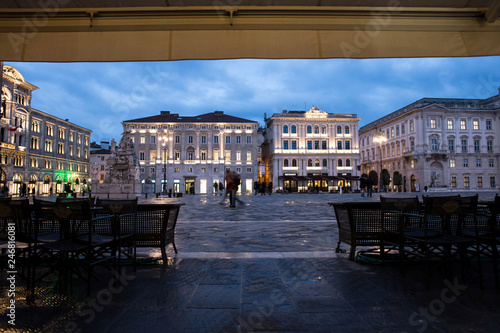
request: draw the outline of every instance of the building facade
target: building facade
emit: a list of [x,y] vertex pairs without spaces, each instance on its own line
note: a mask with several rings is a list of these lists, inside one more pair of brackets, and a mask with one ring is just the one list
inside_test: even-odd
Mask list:
[[140,162],[140,176],[142,182],[153,188],[153,192],[165,192],[203,194],[209,194],[214,192],[214,183],[223,182],[226,168],[241,175],[241,184],[238,191],[244,194],[251,193],[253,184],[258,175],[257,164],[257,135],[258,123],[253,121],[228,115],[221,111],[217,111],[196,116],[182,116],[165,111],[161,111],[160,115],[131,120],[122,122],[124,132],[129,133],[134,143],[135,150]]
[[82,192],[87,191],[89,174],[89,152],[90,130],[31,107],[32,93],[37,87],[27,82],[18,70],[11,66],[4,64],[2,80],[2,98],[0,132],[0,152],[1,172],[0,181],[9,188],[10,194],[18,194],[21,186],[25,184],[30,193],[34,193],[38,195],[63,192],[69,186],[73,191]]
[[92,141],[90,148],[90,175],[92,184],[100,183],[104,183],[105,178],[106,174],[106,160],[111,156],[110,143],[107,141],[101,141],[100,145]]
[[265,141],[263,145],[263,151],[267,182],[273,182],[273,186],[277,191],[296,192],[312,191],[316,190],[332,192],[341,191],[350,191],[357,187],[359,158],[358,123],[360,119],[354,114],[334,114],[319,110],[318,107],[313,106],[309,111],[284,111],[280,113],[275,113],[272,117],[265,119],[266,123]]
[[[499,190],[498,180],[500,161],[500,140],[497,134],[500,130],[500,90],[498,95],[485,99],[468,99],[424,98],[360,128],[361,158],[361,171],[367,174],[373,170],[380,175],[380,165],[382,161],[382,169],[386,169],[391,177],[390,191],[421,191],[426,187],[431,190]],[[382,144],[374,142],[374,138],[382,133],[388,141]],[[395,171],[402,176],[402,184],[398,185],[393,183]]]

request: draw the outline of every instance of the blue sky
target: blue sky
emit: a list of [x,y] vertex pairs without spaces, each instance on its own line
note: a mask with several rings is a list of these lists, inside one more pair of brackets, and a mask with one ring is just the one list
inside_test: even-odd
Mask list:
[[316,104],[321,110],[333,113],[356,113],[361,119],[360,126],[364,125],[424,97],[468,98],[486,98],[497,94],[500,83],[500,57],[466,58],[370,59],[366,60],[346,59],[302,60],[227,60],[119,63],[5,63],[17,68],[27,81],[40,88],[33,94],[32,107],[93,130],[92,140],[97,141],[114,138],[119,141],[122,131],[121,121],[159,114],[162,109],[186,116],[191,116],[221,110],[231,115],[257,121],[263,124],[264,114],[271,115],[282,110],[305,110]]

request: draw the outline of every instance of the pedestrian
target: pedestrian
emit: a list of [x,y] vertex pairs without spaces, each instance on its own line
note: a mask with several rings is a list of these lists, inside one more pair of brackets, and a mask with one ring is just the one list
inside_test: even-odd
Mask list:
[[265,195],[266,188],[266,184],[264,180],[260,185],[260,192],[261,196],[264,195]]
[[319,186],[317,185],[315,185],[315,188],[316,194],[319,194]]
[[373,185],[374,183],[372,178],[370,177],[368,177],[366,183],[367,193],[367,197],[372,197]]
[[[226,171],[226,175],[225,179],[226,183],[226,197],[229,193],[230,207],[235,208],[235,202],[237,201],[241,203],[239,204],[245,204],[241,200],[237,198],[236,193],[238,189],[238,187],[241,183],[241,179],[239,175],[227,169]],[[224,202],[226,198],[225,196],[224,200]]]
[[360,179],[360,183],[361,197],[364,197],[365,195],[366,187],[366,183],[367,181],[365,177],[363,175]]
[[[49,194],[51,197],[53,193],[53,189],[52,185],[49,189]],[[90,193],[90,190],[89,188],[89,192]],[[89,196],[91,195],[89,194]]]
[[257,195],[259,191],[259,186],[260,188],[258,181],[254,181],[253,190],[254,188],[254,193],[255,197]]
[[218,193],[218,184],[216,180],[213,185],[214,195],[218,196],[217,195]]
[[270,181],[268,185],[269,195],[273,194],[272,193],[273,187],[273,183],[271,182]]
[[426,186],[424,186],[424,192],[428,192],[428,187]]
[[190,194],[195,194],[195,188],[194,183],[191,183],[190,188]]
[[219,181],[219,188],[220,196],[222,196],[224,191],[224,185],[223,181]]

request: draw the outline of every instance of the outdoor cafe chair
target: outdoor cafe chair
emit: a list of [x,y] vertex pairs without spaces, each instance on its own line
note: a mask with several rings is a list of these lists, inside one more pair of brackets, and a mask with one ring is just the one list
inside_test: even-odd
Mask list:
[[133,199],[105,199],[97,198],[95,203],[97,216],[104,215],[114,215],[110,236],[113,236],[114,244],[114,250],[118,262],[118,266],[121,267],[121,260],[122,256],[132,259],[134,264],[134,272],[136,269],[137,260],[136,245],[137,210],[138,198]]
[[[470,252],[469,248],[473,245],[473,240],[456,234],[465,218],[476,213],[470,205],[463,205],[459,196],[447,196],[437,197],[425,196],[425,206],[422,214],[418,215],[412,214],[403,214],[408,216],[421,218],[421,222],[422,229],[404,235],[404,248],[403,248],[405,260],[410,258],[417,259],[423,259],[425,263],[426,284],[429,289],[431,275],[440,268],[444,269],[444,273],[447,278],[451,278],[452,272],[452,262],[457,256],[460,260],[463,276],[466,268],[472,268],[469,256]],[[482,277],[481,270],[477,269],[479,274],[482,288]]]
[[56,221],[60,228],[60,241],[41,243],[38,258],[38,265],[48,267],[48,271],[37,277],[37,281],[50,274],[55,273],[58,278],[56,286],[64,291],[73,286],[72,281],[75,275],[85,281],[87,285],[87,294],[90,295],[91,285],[93,277],[93,267],[98,264],[102,264],[113,259],[111,252],[111,244],[114,238],[105,235],[111,228],[111,221],[113,216],[101,216],[97,218],[93,217],[89,200],[74,200],[66,202],[38,202],[36,213],[36,221]]

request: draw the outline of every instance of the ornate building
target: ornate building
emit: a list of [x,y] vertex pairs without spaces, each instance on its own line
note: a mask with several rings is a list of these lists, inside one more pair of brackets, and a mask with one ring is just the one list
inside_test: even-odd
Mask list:
[[[498,135],[500,128],[500,90],[498,95],[485,99],[424,98],[360,128],[361,158],[361,171],[367,174],[373,169],[380,175],[380,161],[393,180],[395,171],[402,175],[402,183],[399,188],[392,183],[388,186],[391,191],[422,191],[425,186],[433,190],[495,190],[499,189],[498,178],[500,163],[500,139]],[[381,132],[388,140],[381,145],[373,141]]]
[[263,157],[266,167],[266,176],[267,182],[272,181],[275,189],[292,192],[312,190],[318,189],[322,191],[348,191],[353,189],[357,186],[359,158],[358,135],[358,123],[360,119],[354,114],[334,114],[319,110],[318,107],[313,106],[309,111],[284,111],[280,113],[275,113],[272,117],[265,119],[266,123],[265,141],[263,145]]
[[160,115],[131,120],[122,122],[125,134],[130,136],[133,141],[140,165],[140,176],[145,188],[151,188],[152,192],[194,193],[203,194],[213,192],[213,184],[224,180],[225,170],[229,169],[241,175],[241,185],[238,190],[242,193],[251,193],[253,184],[258,175],[257,164],[257,122],[224,114],[221,110],[196,116],[182,116],[165,111],[161,111]]
[[4,64],[2,80],[2,97],[0,131],[0,152],[1,182],[9,188],[11,194],[17,194],[21,185],[26,184],[31,194],[34,190],[37,195],[45,194],[62,192],[65,184],[69,184],[74,191],[83,191],[87,189],[89,169],[89,143],[91,131],[80,126],[38,110],[31,108],[32,92],[39,88],[27,82],[18,70],[11,66]]

